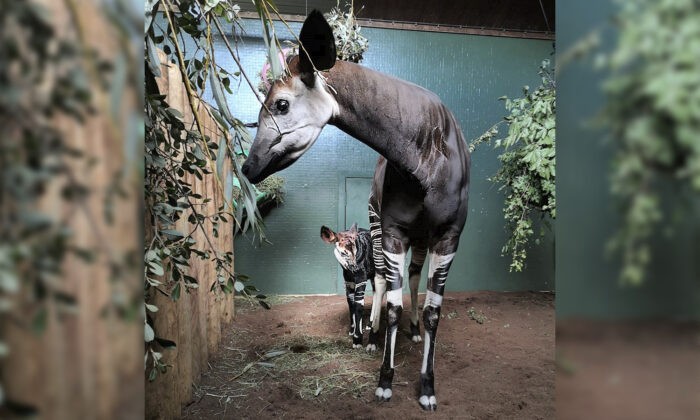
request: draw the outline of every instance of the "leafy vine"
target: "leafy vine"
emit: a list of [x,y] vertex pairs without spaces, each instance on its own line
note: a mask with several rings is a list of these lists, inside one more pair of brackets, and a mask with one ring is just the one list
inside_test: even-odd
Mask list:
[[[675,213],[675,223],[685,219],[691,206],[687,198],[700,193],[700,143],[697,132],[700,125],[700,115],[698,87],[700,80],[700,57],[695,46],[700,38],[699,11],[684,0],[620,2],[621,11],[614,21],[620,30],[616,47],[612,52],[599,54],[596,61],[599,66],[609,71],[609,76],[602,86],[608,100],[600,118],[610,132],[610,143],[614,148],[610,175],[611,191],[616,200],[621,218],[620,226],[607,245],[609,252],[620,258],[622,265],[619,279],[622,284],[637,285],[643,283],[652,257],[651,240],[664,224],[670,225],[668,214]],[[679,200],[664,200],[661,192],[673,184]]]
[[[504,149],[498,158],[502,164],[497,173],[489,179],[507,191],[505,206],[503,210],[509,237],[502,248],[502,253],[511,256],[510,271],[522,271],[527,257],[527,247],[534,234],[532,216],[537,213],[549,227],[548,219],[556,219],[555,162],[555,82],[549,69],[549,60],[544,60],[540,68],[541,85],[532,92],[528,86],[523,87],[523,94],[521,98],[510,99],[505,96],[498,99],[505,101],[505,109],[511,113],[471,143],[469,149],[473,151],[480,143],[490,143],[492,139],[498,135],[499,126],[505,122],[509,126],[507,136],[494,141],[494,147]],[[541,238],[537,237],[533,240],[538,244]],[[539,236],[543,236],[546,230],[542,229]]]

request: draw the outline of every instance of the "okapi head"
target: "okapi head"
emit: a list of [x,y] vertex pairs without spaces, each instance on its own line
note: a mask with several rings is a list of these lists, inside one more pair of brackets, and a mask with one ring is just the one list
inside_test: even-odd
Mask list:
[[336,233],[326,226],[322,226],[320,234],[321,238],[327,243],[331,244],[335,244],[334,255],[342,267],[347,270],[352,270],[357,264],[356,258],[357,252],[356,240],[358,235],[358,227],[357,223],[354,223],[349,230]]
[[313,10],[305,20],[299,36],[302,46],[298,56],[293,57],[288,64],[289,74],[277,81],[271,87],[258,117],[258,129],[247,159],[242,168],[243,174],[253,183],[260,182],[268,176],[289,166],[311,147],[324,127],[337,111],[338,106],[331,93],[327,90],[325,81],[317,72],[331,69],[336,61],[335,41],[330,27],[320,12]]

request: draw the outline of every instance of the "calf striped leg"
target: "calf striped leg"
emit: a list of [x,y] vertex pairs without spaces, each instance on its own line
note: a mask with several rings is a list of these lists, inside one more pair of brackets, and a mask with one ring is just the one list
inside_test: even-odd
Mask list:
[[392,395],[392,385],[394,373],[394,359],[396,336],[403,306],[402,301],[402,287],[406,254],[403,252],[399,254],[394,254],[384,250],[385,262],[385,273],[387,284],[387,325],[385,337],[385,341],[383,361],[380,371],[380,375],[378,387],[375,392],[377,401],[389,401]]
[[373,288],[373,295],[372,306],[368,328],[371,327],[368,340],[367,351],[374,352],[377,350],[378,340],[378,334],[380,323],[381,306],[383,297],[386,289],[386,282],[384,276],[384,257],[382,251],[382,242],[381,237],[382,233],[380,219],[371,202],[369,208],[370,232],[372,243],[372,257],[374,261],[375,274]]
[[352,311],[354,323],[353,338],[353,348],[362,348],[363,332],[362,321],[364,306],[364,297],[367,280],[355,283],[354,298]]
[[425,331],[425,344],[424,349],[420,383],[421,387],[419,403],[424,410],[433,411],[437,409],[437,404],[434,389],[434,364],[435,342],[445,284],[450,266],[455,254],[451,253],[446,255],[441,255],[431,250],[429,264],[428,288],[424,305],[423,315],[423,319]]
[[349,335],[353,336],[353,332],[355,327],[354,316],[353,316],[355,296],[355,284],[351,282],[345,281],[346,295],[346,299],[348,304],[350,321]]
[[419,310],[418,299],[418,290],[422,268],[426,257],[426,248],[411,247],[411,252],[412,254],[408,272],[409,272],[409,284],[411,296],[411,338],[414,343],[419,343],[421,341],[418,314]]

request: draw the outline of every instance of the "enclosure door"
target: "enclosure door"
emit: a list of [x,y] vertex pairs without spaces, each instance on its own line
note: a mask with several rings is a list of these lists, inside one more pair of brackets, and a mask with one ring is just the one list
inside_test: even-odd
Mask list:
[[[354,176],[344,175],[340,177],[339,193],[339,217],[338,230],[348,230],[355,221],[360,228],[369,229],[368,201],[373,179],[371,176]],[[342,269],[338,263],[338,294],[345,294],[345,289]],[[403,286],[404,293],[408,293],[408,281],[406,277]],[[371,295],[371,286],[368,284],[366,294]]]

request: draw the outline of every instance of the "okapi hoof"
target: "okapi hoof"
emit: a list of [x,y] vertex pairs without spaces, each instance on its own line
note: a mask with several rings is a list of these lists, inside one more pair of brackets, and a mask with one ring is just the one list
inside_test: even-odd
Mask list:
[[434,395],[429,396],[425,395],[422,395],[419,399],[419,403],[422,409],[426,411],[436,411],[437,409],[437,404],[436,399]]
[[389,388],[383,389],[385,388],[378,387],[375,392],[375,398],[377,402],[388,402],[391,398],[392,394],[392,390]]
[[412,342],[417,343],[421,343],[422,339],[420,335],[420,329],[418,324],[414,324],[412,323],[410,324],[411,328],[411,338]]
[[375,353],[377,351],[378,347],[378,332],[370,331],[368,339],[368,345],[366,346],[366,350],[371,353]]
[[363,346],[363,339],[362,335],[358,336],[353,336],[353,348],[362,348]]

